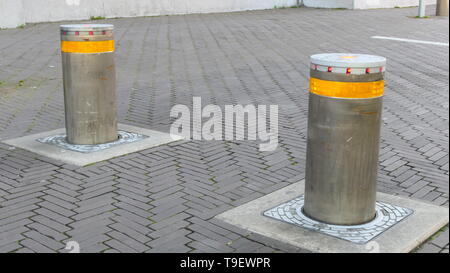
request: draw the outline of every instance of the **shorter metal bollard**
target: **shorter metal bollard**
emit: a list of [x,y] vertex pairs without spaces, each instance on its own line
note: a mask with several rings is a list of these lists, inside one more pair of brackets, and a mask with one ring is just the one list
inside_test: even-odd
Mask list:
[[375,216],[377,175],[378,165],[379,145],[386,59],[378,56],[355,54],[319,54],[311,56],[311,68],[308,129],[305,198],[304,213],[311,218],[328,224],[345,225],[355,225],[370,222]]
[[449,0],[437,0],[436,12],[436,16],[449,16]]
[[61,36],[61,46],[63,70],[64,93],[67,140],[69,144],[89,145],[102,144],[118,140],[116,105],[116,93],[114,53],[113,25],[103,24],[88,24],[86,25],[64,25],[60,26]]
[[419,6],[418,17],[422,18],[425,17],[426,11],[426,7],[425,0],[419,0]]

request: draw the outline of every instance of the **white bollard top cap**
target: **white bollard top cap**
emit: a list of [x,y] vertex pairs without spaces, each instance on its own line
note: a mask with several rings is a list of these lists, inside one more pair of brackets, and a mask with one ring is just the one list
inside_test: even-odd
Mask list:
[[115,27],[111,24],[70,24],[66,25],[61,25],[60,27],[61,31],[67,31],[71,32],[76,31],[102,31],[113,30],[114,28]]
[[323,54],[317,54],[311,56],[311,63],[315,65],[330,67],[353,68],[361,68],[382,67],[386,67],[386,58],[379,56],[362,54],[342,53],[327,53]]

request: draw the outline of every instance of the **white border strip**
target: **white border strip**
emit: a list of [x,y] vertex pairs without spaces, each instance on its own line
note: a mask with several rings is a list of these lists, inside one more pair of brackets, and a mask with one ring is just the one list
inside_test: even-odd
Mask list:
[[407,39],[391,37],[379,36],[372,36],[371,38],[377,39],[381,39],[398,41],[416,43],[427,44],[443,46],[449,46],[449,43],[434,42],[428,41],[419,40]]

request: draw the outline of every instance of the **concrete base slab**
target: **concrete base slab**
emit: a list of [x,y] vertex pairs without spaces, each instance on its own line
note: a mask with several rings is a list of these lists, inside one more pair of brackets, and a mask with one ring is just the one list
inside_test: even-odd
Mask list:
[[315,252],[328,253],[364,253],[371,252],[394,253],[405,253],[413,250],[439,230],[449,222],[449,209],[403,197],[380,193],[376,196],[378,201],[401,207],[408,208],[414,211],[411,215],[382,233],[366,244],[357,244],[281,221],[276,220],[263,215],[264,212],[281,204],[294,199],[304,194],[304,179],[298,183],[294,184],[216,216],[220,220],[244,229],[297,247]]
[[116,157],[147,149],[183,139],[181,136],[176,136],[166,133],[128,125],[122,124],[118,124],[118,130],[144,135],[149,137],[130,143],[125,143],[105,149],[89,153],[83,153],[63,148],[59,146],[39,142],[36,140],[66,133],[64,128],[36,134],[3,141],[5,143],[17,147],[57,160],[67,163],[79,166],[84,166]]

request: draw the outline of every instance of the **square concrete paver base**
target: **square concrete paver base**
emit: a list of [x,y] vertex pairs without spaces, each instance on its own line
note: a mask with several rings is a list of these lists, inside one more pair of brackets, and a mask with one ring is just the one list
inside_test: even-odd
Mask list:
[[367,244],[357,244],[321,233],[303,228],[295,225],[276,220],[263,215],[264,212],[283,203],[294,199],[304,194],[304,179],[302,181],[289,186],[216,216],[220,220],[244,229],[297,247],[315,252],[332,253],[362,253],[367,252],[400,253],[409,252],[413,250],[439,230],[449,222],[449,209],[403,197],[395,196],[378,192],[377,201],[414,210],[411,215],[379,235]]
[[149,137],[130,143],[125,143],[95,152],[83,153],[62,148],[57,146],[39,142],[36,140],[60,134],[65,134],[65,129],[64,128],[13,139],[4,141],[4,143],[17,147],[57,160],[67,163],[79,166],[84,166],[116,157],[147,149],[183,139],[181,136],[174,136],[170,134],[133,126],[121,124],[118,124],[118,129],[122,131],[148,136]]

